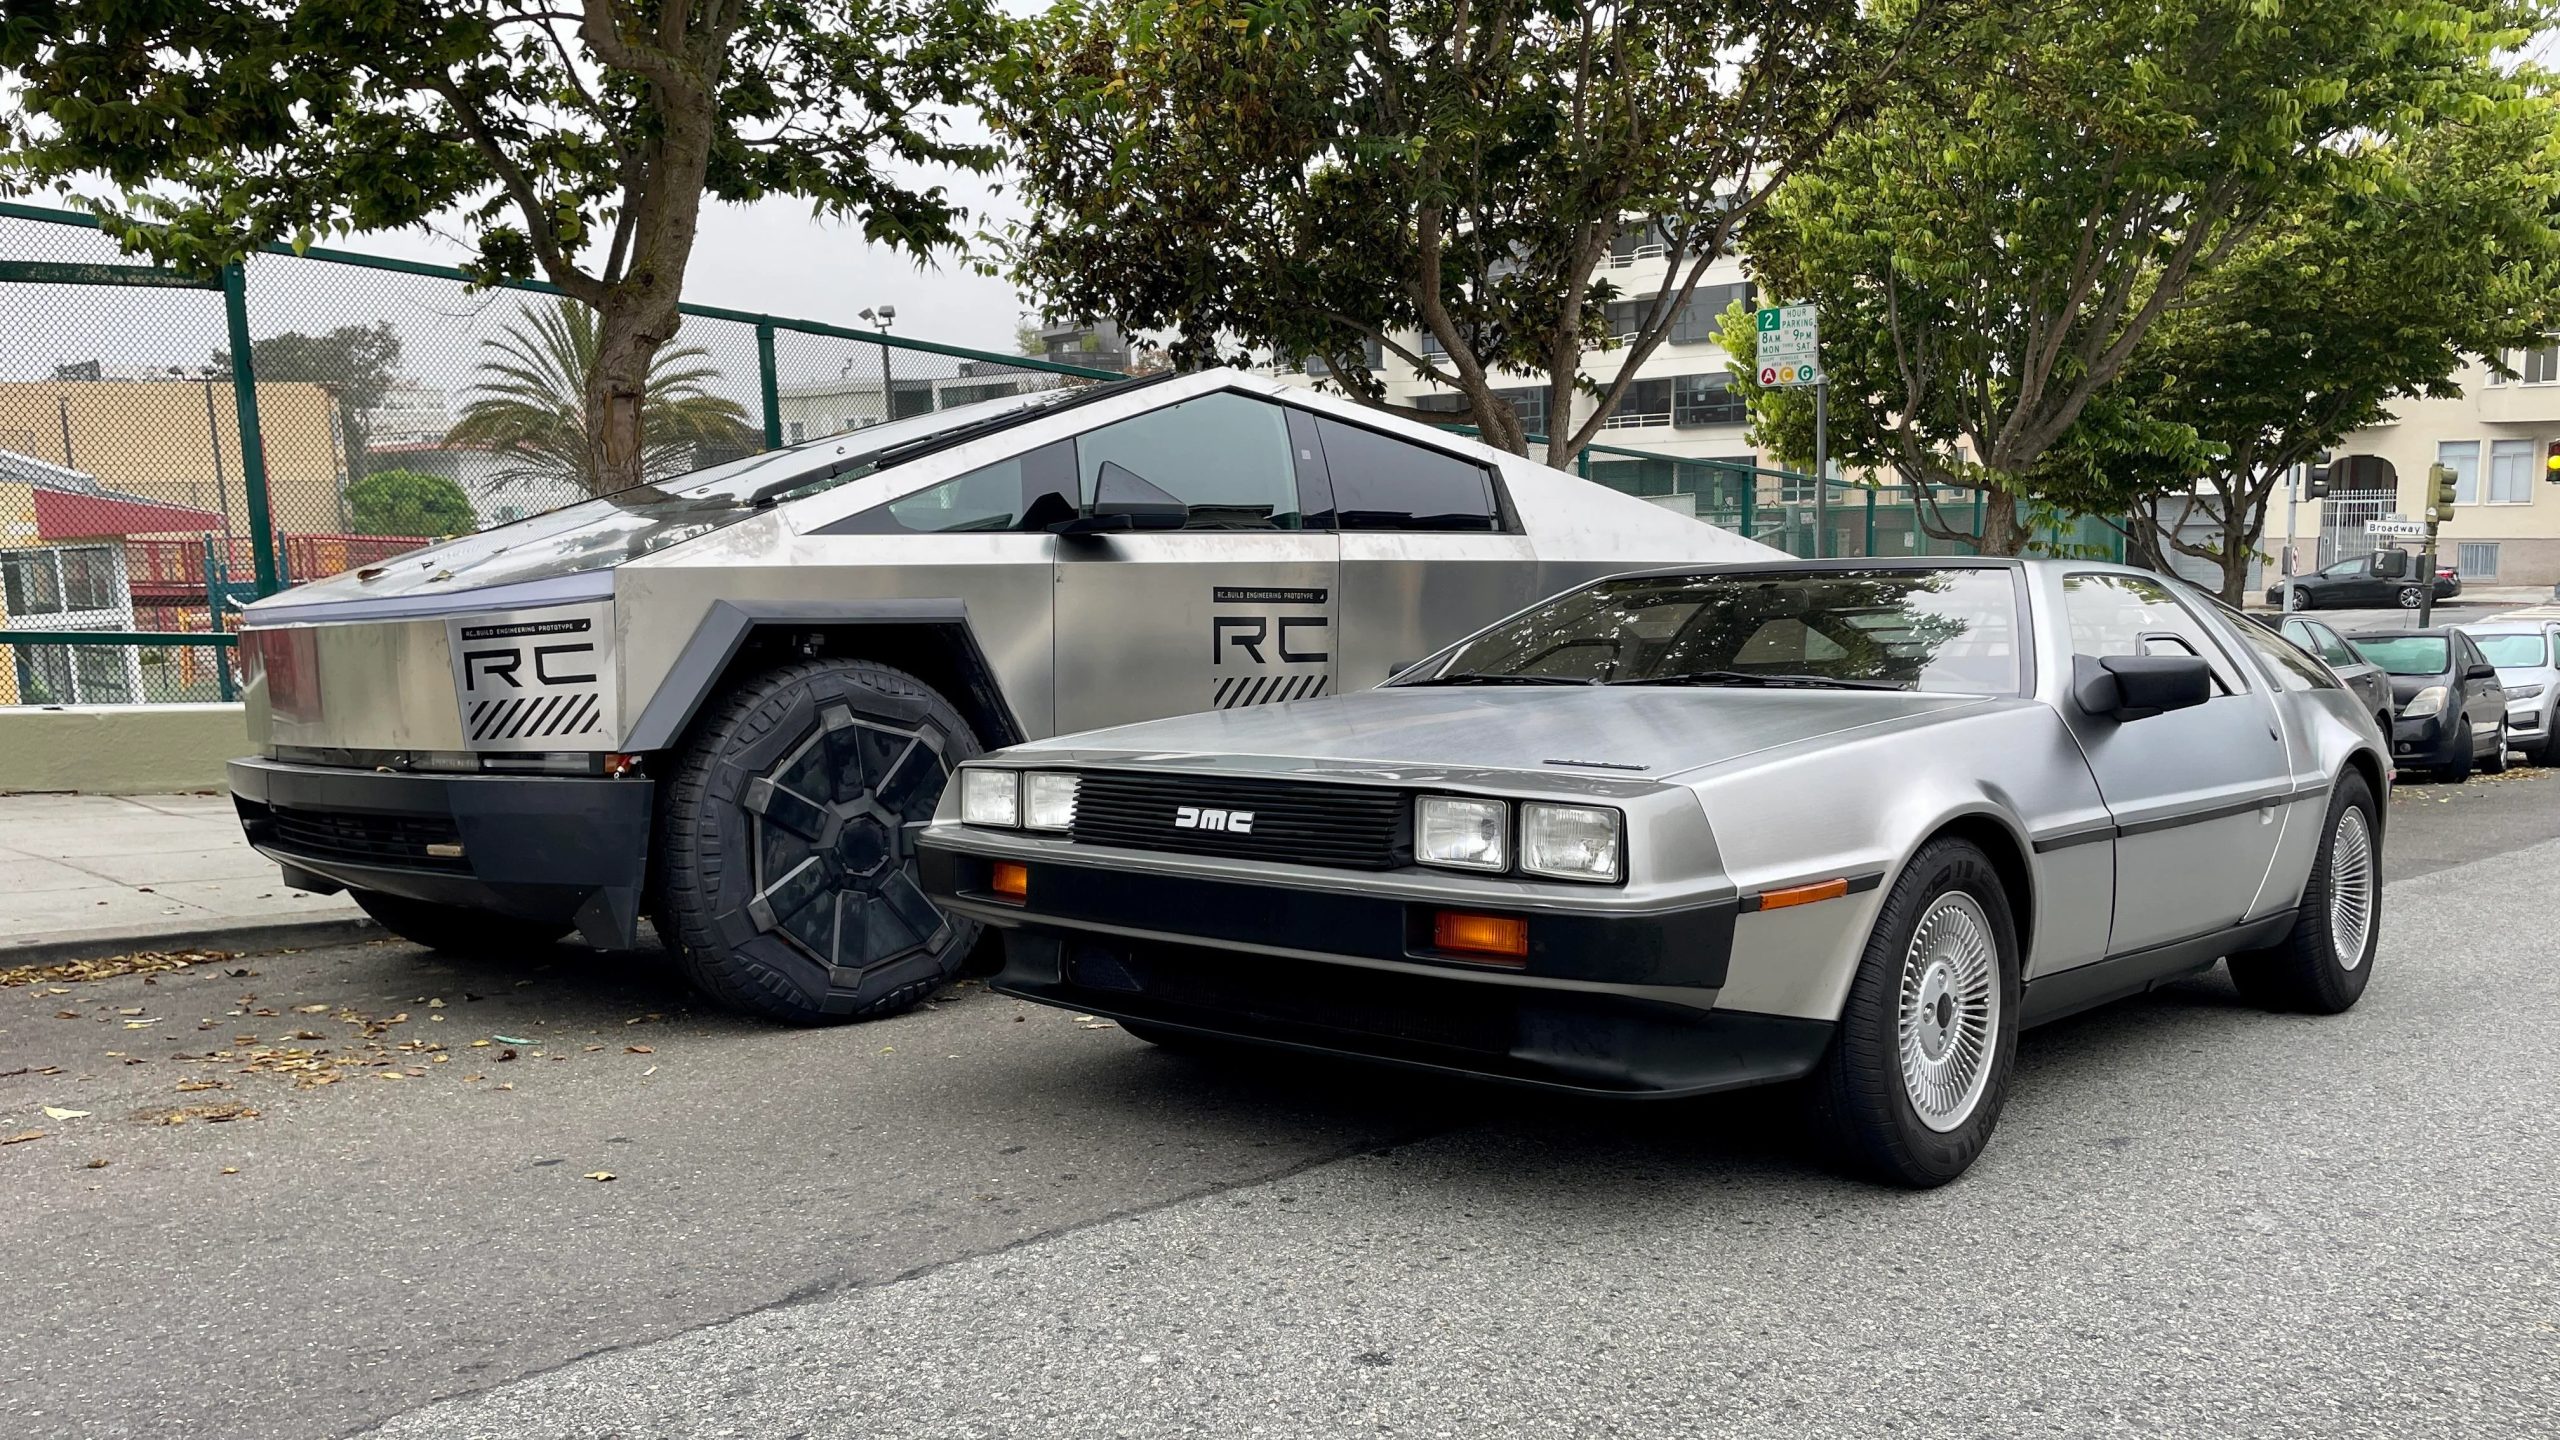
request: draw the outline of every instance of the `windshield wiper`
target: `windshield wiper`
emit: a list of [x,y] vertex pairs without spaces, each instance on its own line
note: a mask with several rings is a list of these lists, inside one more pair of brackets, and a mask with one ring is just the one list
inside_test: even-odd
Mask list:
[[1483,685],[1563,686],[1587,687],[1601,683],[1595,680],[1531,674],[1501,674],[1482,672],[1459,672],[1429,678],[1402,682],[1397,688],[1428,686]]
[[1723,686],[1780,688],[1827,688],[1886,691],[1900,691],[1906,687],[1889,683],[1848,679],[1808,674],[1747,672],[1728,670],[1707,670],[1609,681],[1610,685]]

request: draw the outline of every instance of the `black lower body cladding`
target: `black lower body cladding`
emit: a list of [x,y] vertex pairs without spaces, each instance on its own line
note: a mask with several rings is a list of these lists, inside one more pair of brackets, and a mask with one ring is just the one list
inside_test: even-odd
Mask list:
[[227,767],[235,803],[250,843],[283,866],[287,883],[311,890],[357,889],[579,929],[592,944],[623,949],[635,944],[655,790],[647,779],[385,773],[240,758]]
[[994,988],[1010,995],[1156,1028],[1182,1030],[1593,1095],[1646,1099],[1692,1095],[1794,1078],[1812,1069],[1834,1028],[1825,1022],[1712,1010],[1713,990],[1723,982],[1735,912],[1730,902],[1632,916],[1529,911],[1530,953],[1520,968],[1470,964],[1431,951],[1430,905],[1400,898],[1033,862],[1028,899],[1017,910],[992,901],[984,859],[928,847],[922,852],[928,891],[1002,928],[1006,962]]

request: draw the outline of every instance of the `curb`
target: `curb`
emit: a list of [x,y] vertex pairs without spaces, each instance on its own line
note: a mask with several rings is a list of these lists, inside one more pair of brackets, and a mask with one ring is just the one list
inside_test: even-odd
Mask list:
[[246,954],[388,939],[381,925],[362,915],[288,920],[247,920],[228,925],[208,925],[199,920],[110,931],[74,931],[32,936],[0,946],[0,965],[52,964],[109,957],[151,950],[216,949]]

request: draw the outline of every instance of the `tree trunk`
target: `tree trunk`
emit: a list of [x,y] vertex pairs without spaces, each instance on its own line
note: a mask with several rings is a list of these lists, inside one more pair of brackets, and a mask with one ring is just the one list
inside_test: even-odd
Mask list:
[[1977,548],[1982,555],[2008,557],[2022,554],[2033,537],[2016,496],[1997,487],[1984,490],[1984,521]]
[[2238,607],[2244,602],[2249,564],[2255,553],[2255,540],[2245,507],[2226,495],[2225,500],[2226,517],[2221,526],[2222,534],[2217,559],[2220,573],[2218,589],[2219,597],[2227,604]]
[[649,293],[657,287],[636,276],[613,288],[598,313],[597,347],[585,398],[589,454],[585,479],[591,494],[603,495],[647,484],[644,416],[650,367],[659,349],[673,337],[679,317],[673,300]]

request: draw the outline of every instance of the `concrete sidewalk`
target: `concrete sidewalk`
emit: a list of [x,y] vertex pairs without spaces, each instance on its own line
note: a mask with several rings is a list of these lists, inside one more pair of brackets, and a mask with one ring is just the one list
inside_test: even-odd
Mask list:
[[294,928],[327,921],[346,929],[360,914],[346,896],[316,896],[283,886],[276,865],[247,846],[229,797],[216,793],[122,797],[61,794],[0,794],[0,965],[139,949],[316,943],[326,931],[299,936]]

